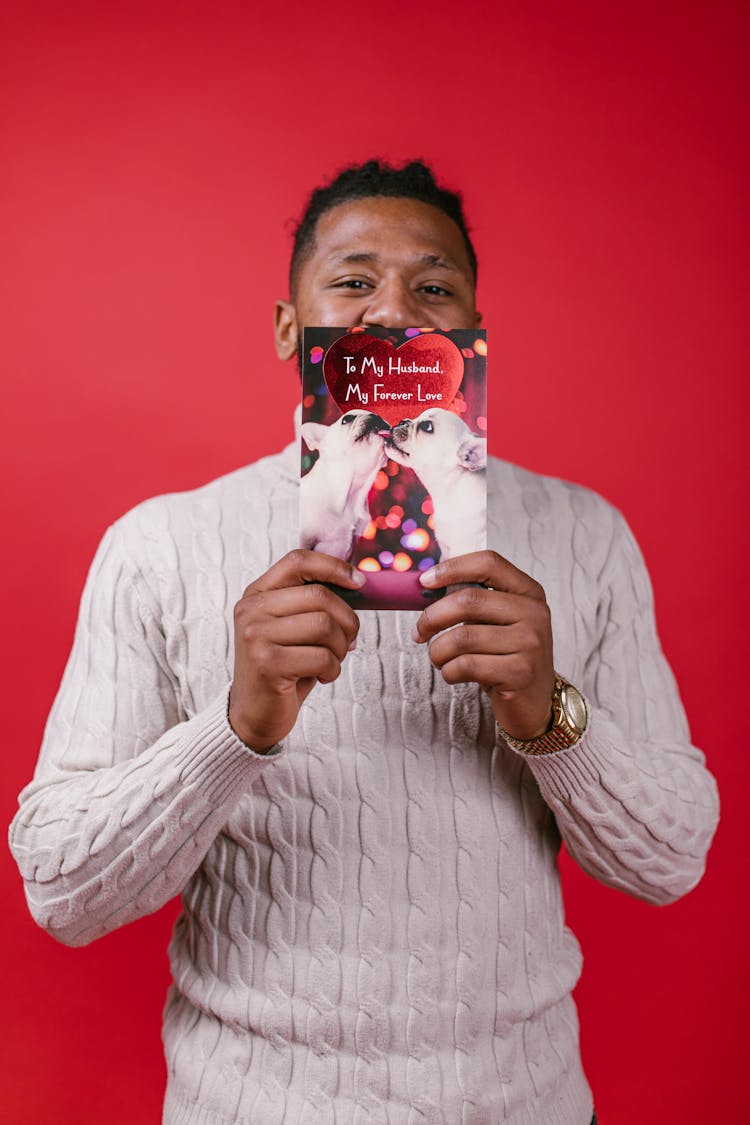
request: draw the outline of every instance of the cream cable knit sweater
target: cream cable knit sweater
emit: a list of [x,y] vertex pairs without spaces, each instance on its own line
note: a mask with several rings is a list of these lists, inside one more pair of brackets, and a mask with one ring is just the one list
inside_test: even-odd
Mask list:
[[571,994],[581,969],[580,947],[564,923],[556,861],[561,836],[580,865],[603,882],[659,904],[679,897],[699,881],[717,817],[716,788],[689,736],[679,697],[656,638],[649,582],[637,548],[621,516],[592,492],[494,461],[489,465],[490,545],[542,582],[552,609],[556,668],[584,691],[593,710],[589,731],[578,747],[527,761],[499,739],[487,701],[475,686],[448,688],[410,637],[414,613],[363,613],[359,643],[336,683],[313,690],[293,731],[274,756],[257,757],[234,736],[226,718],[233,649],[232,608],[244,587],[296,543],[298,446],[186,494],[158,497],[135,508],[107,531],[85,588],[73,651],[48,723],[38,767],[11,828],[11,841],[35,920],[63,942],[78,946],[155,909],[180,892],[185,903],[169,948],[174,978],[163,1020],[169,1082],[163,1120],[171,1125],[442,1122],[446,1125],[585,1125],[593,1102],[580,1064],[576,1013]]

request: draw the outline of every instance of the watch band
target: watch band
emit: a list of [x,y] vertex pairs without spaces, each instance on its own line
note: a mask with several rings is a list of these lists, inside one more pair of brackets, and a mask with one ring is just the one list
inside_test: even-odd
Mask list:
[[553,727],[551,730],[531,740],[522,740],[514,739],[501,729],[504,739],[515,749],[529,755],[545,755],[567,748],[579,741],[580,735],[572,738],[561,729]]

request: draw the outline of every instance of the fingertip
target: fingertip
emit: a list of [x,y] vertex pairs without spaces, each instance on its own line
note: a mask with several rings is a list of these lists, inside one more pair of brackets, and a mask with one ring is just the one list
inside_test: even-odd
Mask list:
[[352,568],[350,577],[352,582],[359,588],[363,587],[366,582],[366,574],[356,568]]
[[430,586],[435,584],[437,577],[437,567],[431,567],[430,569],[420,574],[419,581],[424,586]]

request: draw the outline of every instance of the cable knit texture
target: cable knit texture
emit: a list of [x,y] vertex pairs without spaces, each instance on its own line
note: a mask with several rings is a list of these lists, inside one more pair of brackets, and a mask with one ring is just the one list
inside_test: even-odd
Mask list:
[[448,688],[410,637],[416,614],[363,612],[358,646],[335,683],[314,688],[290,737],[266,758],[253,754],[233,734],[226,717],[233,656],[233,608],[244,587],[296,544],[299,451],[293,444],[281,453],[189,493],[154,498],[125,515],[105,534],[87,580],[72,654],[50,716],[36,775],[22,794],[10,837],[34,918],[58,940],[80,946],[182,894],[183,906],[170,947],[173,976],[162,1029],[169,1075],[163,1121],[169,1125],[301,1125],[312,1122],[471,1125],[584,1125],[591,1117],[592,1097],[580,1064],[576,1011],[570,994],[582,968],[578,944],[564,922],[556,860],[561,837],[579,864],[602,882],[658,904],[687,892],[700,877],[718,813],[715,786],[689,736],[679,697],[656,636],[649,582],[637,547],[620,515],[594,493],[492,460],[489,471],[489,544],[543,584],[552,610],[556,668],[586,694],[592,711],[589,731],[575,748],[528,760],[501,741],[484,693],[471,684]]

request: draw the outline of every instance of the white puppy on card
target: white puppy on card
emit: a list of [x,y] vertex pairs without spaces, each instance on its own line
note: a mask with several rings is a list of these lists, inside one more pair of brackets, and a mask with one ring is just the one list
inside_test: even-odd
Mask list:
[[387,456],[402,465],[411,467],[429,493],[433,503],[435,536],[443,559],[482,549],[486,546],[486,477],[487,445],[486,438],[476,435],[456,413],[440,408],[429,408],[414,419],[402,421],[392,429],[385,445]]
[[361,410],[351,410],[329,426],[313,422],[305,422],[301,428],[301,435],[309,449],[319,451],[319,458],[300,482],[300,546],[347,560],[351,557],[355,543],[370,521],[367,497],[378,472],[386,463],[383,434],[388,428],[385,422],[375,414]]

